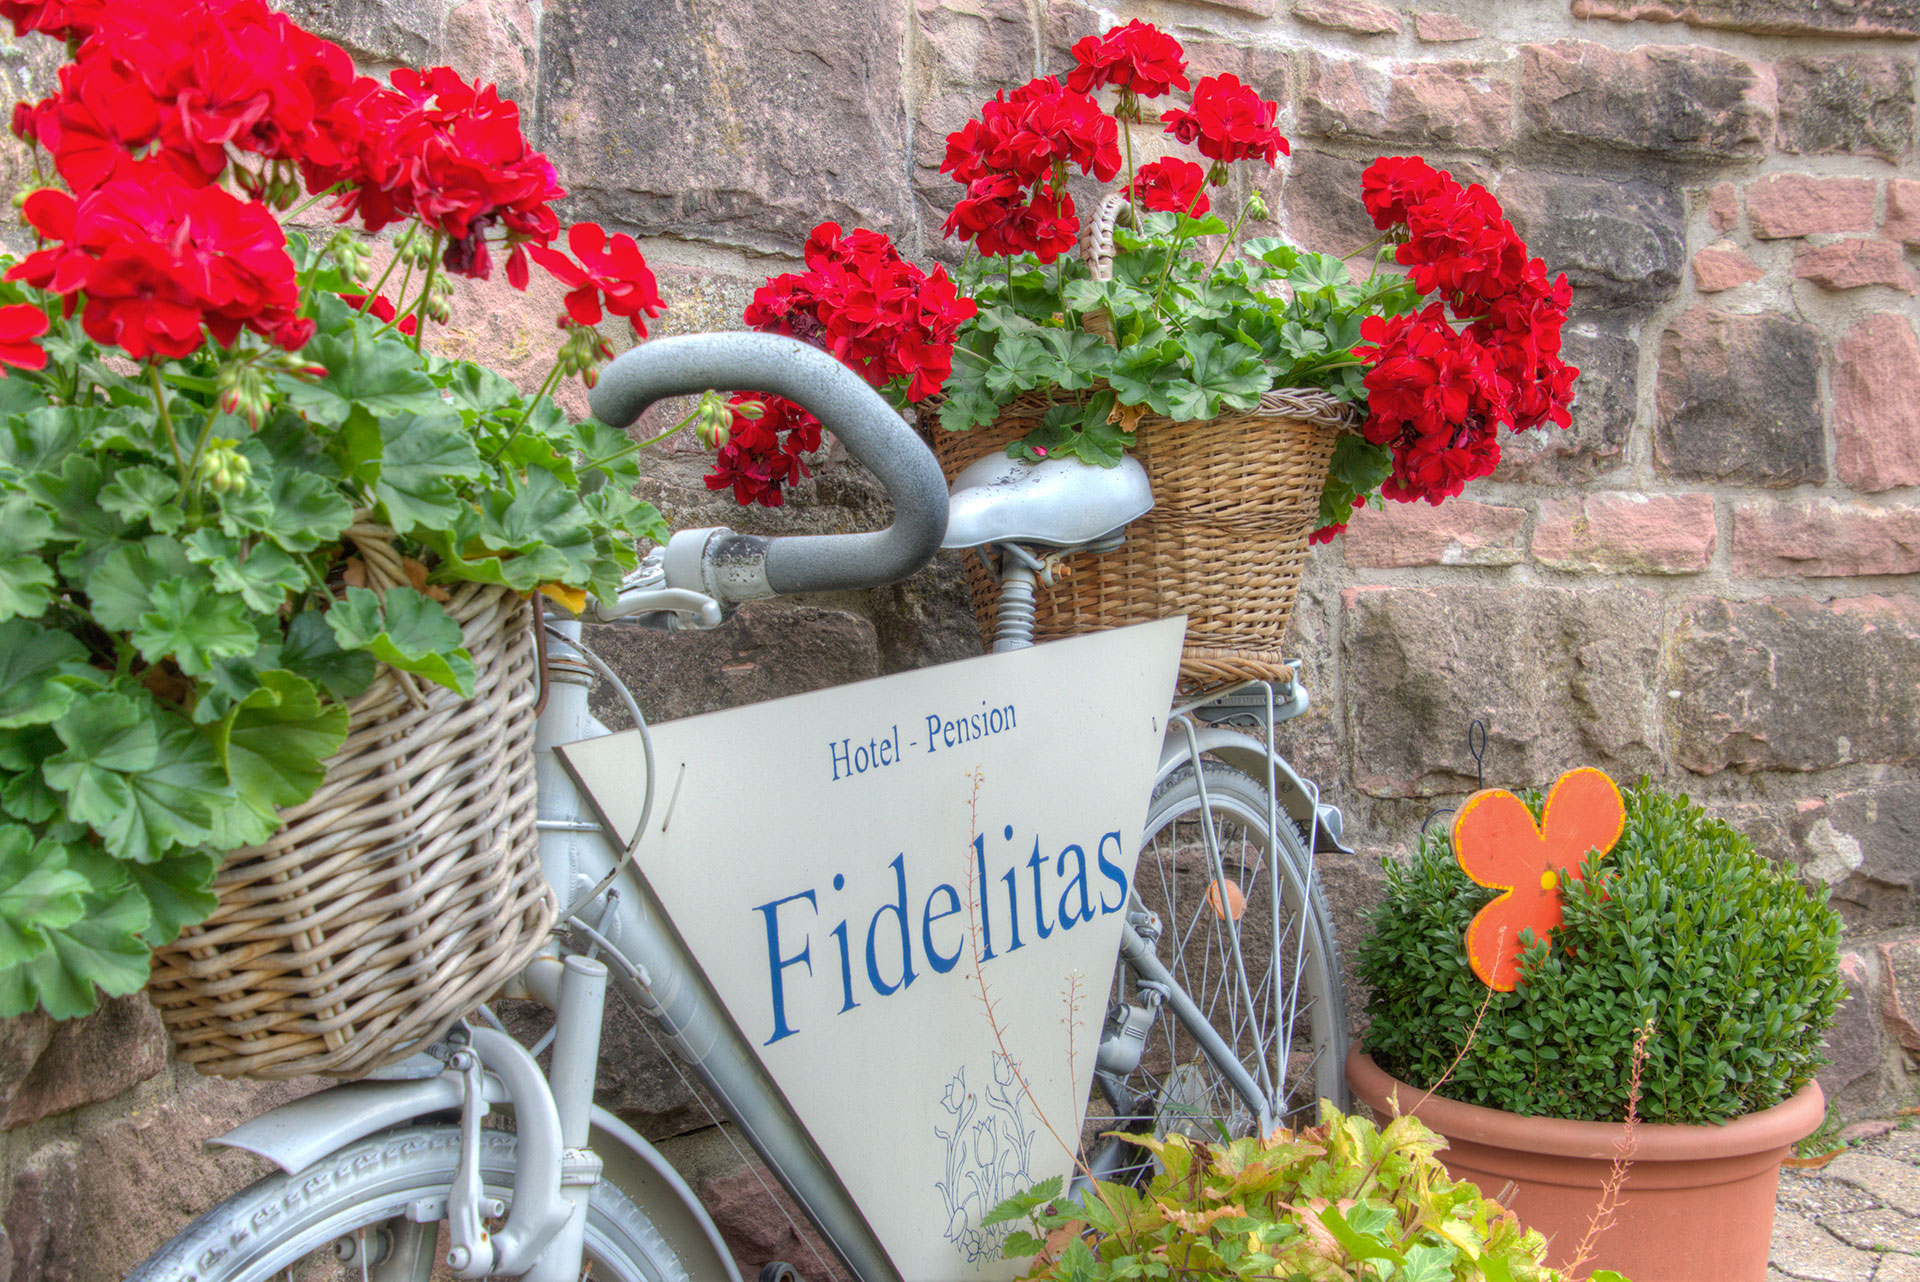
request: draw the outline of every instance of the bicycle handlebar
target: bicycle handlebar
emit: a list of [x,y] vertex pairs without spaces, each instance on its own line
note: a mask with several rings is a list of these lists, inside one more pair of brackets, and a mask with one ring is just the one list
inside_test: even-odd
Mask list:
[[[661,397],[718,389],[745,389],[781,395],[813,413],[881,482],[894,509],[894,523],[878,532],[768,538],[736,534],[730,530],[681,531],[666,553],[668,586],[703,590],[732,601],[774,594],[874,588],[909,577],[932,559],[945,534],[949,501],[942,473],[930,450],[872,388],[828,353],[785,336],[748,332],[661,337],[638,345],[609,363],[589,397],[594,414],[607,424],[625,428]],[[696,553],[699,582],[693,579]]]

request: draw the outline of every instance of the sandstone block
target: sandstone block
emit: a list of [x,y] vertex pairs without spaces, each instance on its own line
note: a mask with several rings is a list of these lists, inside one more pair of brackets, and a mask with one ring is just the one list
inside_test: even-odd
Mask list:
[[1879,947],[1886,981],[1884,1010],[1887,1026],[1914,1062],[1920,1063],[1920,938],[1881,943]]
[[1824,437],[1818,383],[1818,336],[1813,327],[1772,314],[1741,317],[1696,306],[1676,318],[1661,335],[1656,404],[1658,419],[1654,456],[1661,471],[1686,478],[1740,480],[1777,487],[1825,479]]
[[1439,11],[1417,11],[1413,15],[1417,39],[1427,43],[1449,43],[1477,39],[1482,33],[1453,14]]
[[1395,34],[1403,30],[1403,20],[1396,10],[1364,0],[1296,0],[1291,11],[1297,19],[1312,25],[1357,35]]
[[1390,568],[1427,565],[1511,565],[1521,560],[1527,511],[1523,508],[1455,499],[1436,507],[1421,503],[1388,503],[1384,510],[1364,509],[1355,511],[1342,540],[1348,566],[1364,568]]
[[1287,217],[1287,234],[1293,242],[1314,252],[1346,254],[1380,235],[1361,202],[1361,175],[1368,163],[1298,146],[1289,161],[1290,168],[1280,198]]
[[1523,51],[1522,112],[1531,134],[1545,143],[1593,145],[1613,150],[1650,153],[1671,161],[1723,161],[1764,156],[1770,149],[1775,126],[1776,88],[1771,68],[1703,46],[1645,46],[1624,52],[1582,40],[1525,46]]
[[1776,64],[1779,88],[1778,147],[1783,151],[1805,154],[1864,154],[1895,162],[1907,154],[1913,142],[1915,121],[1912,62],[1881,56],[1785,58]]
[[1275,13],[1277,0],[1196,0],[1197,3],[1244,13],[1263,18],[1271,17]]
[[85,1247],[76,1224],[79,1218],[77,1168],[80,1148],[74,1141],[61,1139],[34,1152],[14,1179],[12,1193],[4,1214],[5,1231],[11,1251],[11,1274],[15,1278],[49,1282],[77,1282],[85,1276],[78,1264]]
[[1818,233],[1866,232],[1873,227],[1875,196],[1874,183],[1871,179],[1821,178],[1800,174],[1768,175],[1748,186],[1746,193],[1749,228],[1757,239],[1791,238]]
[[1721,231],[1731,230],[1738,223],[1740,208],[1737,190],[1732,183],[1718,183],[1708,193],[1709,220],[1715,229]]
[[529,0],[466,0],[447,10],[441,52],[445,61],[463,74],[498,86],[502,96],[520,104],[524,114],[532,109],[536,101],[538,57],[538,18],[536,5]]
[[[778,6],[753,10],[630,4],[620,0],[565,0],[546,6],[541,22],[542,144],[573,192],[574,213],[616,220],[637,230],[767,252],[795,253],[814,225],[826,220],[898,234],[913,226],[912,192],[899,178],[907,170],[909,127],[901,106],[905,0],[882,0],[877,5]],[[683,51],[655,69],[650,63],[662,51]]]
[[1799,803],[1790,825],[1791,837],[1804,873],[1831,887],[1832,905],[1841,913],[1849,931],[1857,935],[1920,931],[1920,784],[1909,780],[1826,793]]
[[1824,498],[1779,501],[1753,500],[1735,503],[1731,571],[1746,577],[1808,576],[1813,577],[1920,573],[1920,507],[1905,505],[1883,507]]
[[1887,181],[1887,211],[1881,226],[1881,234],[1889,239],[1901,241],[1909,245],[1920,244],[1920,180],[1894,178]]
[[142,994],[105,1000],[92,1016],[55,1025],[44,1051],[20,1086],[0,1123],[0,1128],[11,1129],[45,1117],[112,1097],[160,1073],[166,1061],[166,1034],[157,1012]]
[[1763,274],[1747,255],[1731,242],[1722,240],[1715,242],[1695,255],[1692,266],[1697,290],[1702,293],[1722,292],[1760,279]]
[[696,1188],[744,1276],[753,1276],[773,1261],[805,1261],[805,1277],[820,1277],[823,1282],[848,1282],[830,1251],[789,1196],[764,1166],[757,1164],[702,1180]]
[[[671,720],[880,676],[878,640],[872,622],[845,611],[806,605],[750,603],[718,630],[667,635],[609,625],[588,628],[587,641],[627,684],[649,719]],[[623,705],[611,690],[597,689],[593,711],[611,726],[630,724]]]
[[[340,44],[359,61],[419,67],[426,64],[441,35],[442,4],[437,0],[283,0],[272,6],[308,30]],[[467,68],[459,68],[464,76],[473,74]]]
[[1920,483],[1920,346],[1907,319],[1895,313],[1880,313],[1863,318],[1851,328],[1837,346],[1834,379],[1835,467],[1840,479],[1857,490],[1873,492]]
[[1897,289],[1912,295],[1920,290],[1920,284],[1906,267],[1902,246],[1892,240],[1848,239],[1824,246],[1803,245],[1796,248],[1793,269],[1796,277],[1835,291],[1876,285]]
[[1301,131],[1328,137],[1354,137],[1417,146],[1447,143],[1466,148],[1493,149],[1505,144],[1511,132],[1512,88],[1489,65],[1463,62],[1402,62],[1389,68],[1355,59],[1330,58],[1312,53],[1298,106]]
[[1686,259],[1684,200],[1676,189],[1659,183],[1635,179],[1607,179],[1530,170],[1512,174],[1499,184],[1498,197],[1533,255],[1543,258],[1554,272],[1566,271],[1582,305],[1604,309],[1649,309],[1675,296]]
[[1854,763],[1904,764],[1920,758],[1920,687],[1911,678],[1920,668],[1920,598],[1868,596],[1825,601],[1787,596],[1741,601],[1702,596],[1684,601],[1673,635],[1664,689],[1680,694],[1666,700],[1667,743],[1674,761],[1697,774],[1712,774],[1731,767],[1744,773],[1760,770],[1813,771]]
[[1552,568],[1574,572],[1675,574],[1697,572],[1708,567],[1716,544],[1715,505],[1711,494],[1676,495],[1612,492],[1543,500],[1531,544],[1533,559]]
[[1837,4],[1824,0],[1573,0],[1571,12],[1579,18],[1602,18],[1617,21],[1684,22],[1694,27],[1768,34],[1811,35],[1827,34],[1862,37],[1911,37],[1920,34],[1920,4],[1913,0],[1865,0]]
[[1563,332],[1562,358],[1580,370],[1569,429],[1550,427],[1518,434],[1507,433],[1501,441],[1502,457],[1492,479],[1547,484],[1569,484],[1588,480],[1619,465],[1636,417],[1639,348],[1632,340],[1611,332],[1570,329]]
[[35,1011],[0,1021],[0,1113],[10,1110],[13,1101],[49,1042],[55,1023],[41,1011]]
[[1656,768],[1661,758],[1659,696],[1660,602],[1652,593],[1627,590],[1512,589],[1505,587],[1347,588],[1342,653],[1353,785],[1363,793],[1384,797],[1430,796],[1471,790],[1478,771],[1467,749],[1467,726],[1477,717],[1489,722],[1486,777],[1512,787],[1544,786],[1574,764],[1596,765],[1623,779]]
[[1878,996],[1869,986],[1864,959],[1852,952],[1841,957],[1840,973],[1848,993],[1825,1040],[1829,1064],[1818,1073],[1820,1084],[1830,1100],[1840,1100],[1855,1083],[1862,1083],[1862,1094],[1876,1095],[1883,1059],[1882,1028]]

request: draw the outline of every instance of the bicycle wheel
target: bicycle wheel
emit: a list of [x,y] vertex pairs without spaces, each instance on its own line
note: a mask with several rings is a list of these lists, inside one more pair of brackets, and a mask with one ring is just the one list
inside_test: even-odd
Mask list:
[[[1082,1141],[1082,1156],[1100,1178],[1145,1181],[1153,1166],[1143,1149],[1102,1135],[1116,1131],[1164,1135],[1173,1129],[1206,1140],[1254,1134],[1264,1096],[1272,1123],[1296,1127],[1316,1122],[1320,1098],[1344,1106],[1345,1006],[1333,927],[1303,840],[1282,810],[1277,841],[1268,840],[1266,790],[1243,772],[1209,759],[1198,779],[1190,765],[1161,783],[1151,801],[1129,911],[1151,913],[1142,935],[1152,939],[1154,954],[1222,1041],[1227,1055],[1209,1056],[1167,998],[1122,958],[1116,970],[1102,1049],[1129,1020],[1144,1038],[1136,1063],[1124,1052],[1097,1071]],[[1256,1086],[1252,1092],[1236,1087],[1223,1062],[1230,1057]],[[1220,863],[1215,866],[1205,837],[1210,822]]]
[[[457,1126],[419,1126],[385,1133],[343,1149],[296,1177],[278,1173],[249,1186],[202,1216],[131,1274],[127,1282],[406,1282],[448,1276],[433,1270],[447,1250],[445,1230],[439,1223],[460,1150]],[[593,1188],[587,1211],[586,1252],[596,1282],[686,1282],[687,1274],[657,1231],[621,1189],[604,1180]],[[482,1177],[488,1196],[510,1200],[516,1138],[507,1132],[482,1132]]]

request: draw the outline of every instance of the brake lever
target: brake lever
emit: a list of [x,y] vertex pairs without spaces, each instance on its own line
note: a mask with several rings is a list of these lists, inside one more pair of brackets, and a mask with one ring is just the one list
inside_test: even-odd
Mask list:
[[626,590],[612,604],[591,599],[581,617],[587,622],[608,623],[626,620],[666,630],[705,630],[718,627],[725,620],[720,602],[705,594],[681,588],[649,587]]

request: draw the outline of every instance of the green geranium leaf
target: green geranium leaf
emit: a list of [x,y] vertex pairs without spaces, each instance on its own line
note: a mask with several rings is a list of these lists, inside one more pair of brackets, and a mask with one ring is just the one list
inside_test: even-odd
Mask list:
[[[1163,384],[1175,368],[1175,361],[1158,345],[1136,345],[1119,353],[1108,376],[1110,384],[1123,405],[1151,404]],[[1166,409],[1156,406],[1158,412],[1165,413]]]
[[220,593],[203,583],[176,578],[156,583],[150,594],[151,609],[141,615],[129,636],[144,657],[155,664],[170,657],[186,676],[206,677],[218,661],[247,655],[258,647],[258,635],[242,601],[236,597]]
[[0,623],[0,728],[12,728],[53,722],[68,710],[76,695],[76,683],[91,678],[92,670],[86,663],[86,652],[78,640],[63,631],[47,629],[26,620],[12,619]]
[[78,543],[85,547],[93,548],[120,538],[127,530],[129,523],[102,507],[101,494],[106,484],[99,462],[90,457],[70,456],[64,460],[58,472],[44,470],[27,476],[23,488],[51,512],[54,528],[51,535],[53,541]]
[[100,493],[100,503],[107,510],[132,523],[144,521],[155,531],[165,534],[173,533],[185,521],[185,512],[176,501],[180,488],[177,480],[156,468],[138,466],[119,470]]
[[403,534],[423,525],[430,528],[446,525],[458,514],[463,505],[451,482],[456,479],[471,479],[482,475],[482,464],[471,438],[454,417],[442,411],[431,415],[399,415],[379,421],[380,453],[372,481],[375,496],[386,509],[389,523]]
[[136,992],[148,982],[150,946],[142,938],[152,919],[145,897],[122,877],[114,890],[96,889],[84,897],[81,916],[66,927],[47,930],[50,946],[27,962],[0,969],[0,1015],[18,1015],[38,1006],[58,1020],[89,1014],[97,1005],[99,990],[115,996]]
[[[37,768],[10,776],[0,770],[0,811],[32,825],[46,825],[63,812],[65,797],[48,786]],[[59,745],[49,731],[48,739],[52,741],[52,750],[57,752]]]
[[288,378],[283,384],[288,405],[304,412],[311,421],[335,427],[343,425],[357,406],[378,415],[432,412],[442,404],[436,387],[420,366],[419,357],[405,344],[392,339],[356,343],[351,332],[318,335],[303,349],[303,357],[328,369],[326,376],[312,383]]
[[90,888],[83,877],[67,869],[65,851],[57,844],[37,840],[33,831],[16,824],[0,824],[0,970],[22,964],[50,947],[49,932],[70,926],[81,916],[83,897]]
[[518,393],[513,384],[493,371],[477,364],[462,361],[455,364],[444,384],[455,406],[479,415],[507,406],[517,399]]
[[437,603],[410,588],[390,588],[383,599],[366,588],[348,588],[346,598],[328,609],[326,618],[342,648],[365,651],[396,668],[421,675],[466,696],[471,694],[476,672],[458,627]]
[[1272,378],[1257,348],[1224,340],[1218,334],[1202,333],[1193,337],[1190,344],[1193,383],[1203,391],[1212,416],[1222,404],[1241,410],[1251,409],[1259,403],[1259,397],[1272,386]]
[[[9,471],[21,475],[57,470],[57,465],[81,443],[81,431],[74,411],[64,407],[48,407],[43,405],[11,419],[0,433],[0,474]],[[15,380],[9,379],[4,382],[10,388],[16,386]]]
[[210,562],[215,587],[221,592],[238,596],[248,609],[264,614],[276,613],[286,602],[287,594],[309,586],[309,576],[306,568],[275,546],[264,544],[255,548],[242,559],[220,558]]
[[326,621],[326,611],[306,610],[290,619],[280,657],[283,666],[325,689],[333,702],[345,704],[365,692],[377,673],[377,661],[367,651],[343,649]]
[[102,830],[117,823],[134,802],[127,775],[152,769],[158,762],[160,737],[152,703],[116,691],[100,691],[79,700],[52,725],[66,750],[42,763],[43,776],[50,786],[67,794],[69,818]]
[[983,375],[987,390],[999,396],[1006,396],[1021,391],[1052,384],[1061,372],[1059,360],[1045,340],[1037,333],[1003,335],[994,348],[994,365]]
[[160,742],[159,761],[153,768],[125,775],[132,803],[106,825],[94,824],[109,850],[118,858],[146,864],[160,858],[176,846],[194,846],[211,838],[216,813],[238,801],[209,741],[182,720],[167,714]]
[[0,621],[14,617],[33,618],[43,613],[51,602],[54,579],[52,569],[37,552],[52,536],[53,522],[46,512],[35,506],[23,495],[15,494],[0,503]]
[[247,843],[262,840],[279,826],[277,808],[295,805],[309,798],[325,777],[325,761],[345,741],[349,717],[346,707],[323,707],[313,684],[292,671],[276,670],[260,674],[260,686],[233,707],[223,720],[210,728],[213,744],[241,801],[225,815],[216,833],[247,834]]
[[312,551],[337,540],[353,519],[353,506],[340,492],[336,483],[322,476],[298,470],[276,470],[270,485],[263,491],[249,486],[251,493],[264,496],[264,503],[249,498],[230,507],[223,505],[221,527],[230,537],[246,533],[262,534],[286,552],[298,554]]
[[210,888],[220,862],[205,850],[175,851],[153,863],[133,865],[128,868],[133,885],[147,901],[151,921],[142,936],[143,941],[149,948],[165,945],[176,939],[184,927],[205,920],[218,904],[218,897]]
[[127,633],[139,625],[140,617],[153,609],[152,590],[156,584],[171,581],[210,583],[208,572],[194,566],[184,544],[165,535],[151,535],[137,544],[122,544],[104,556],[98,567],[84,580],[92,616],[103,628]]

